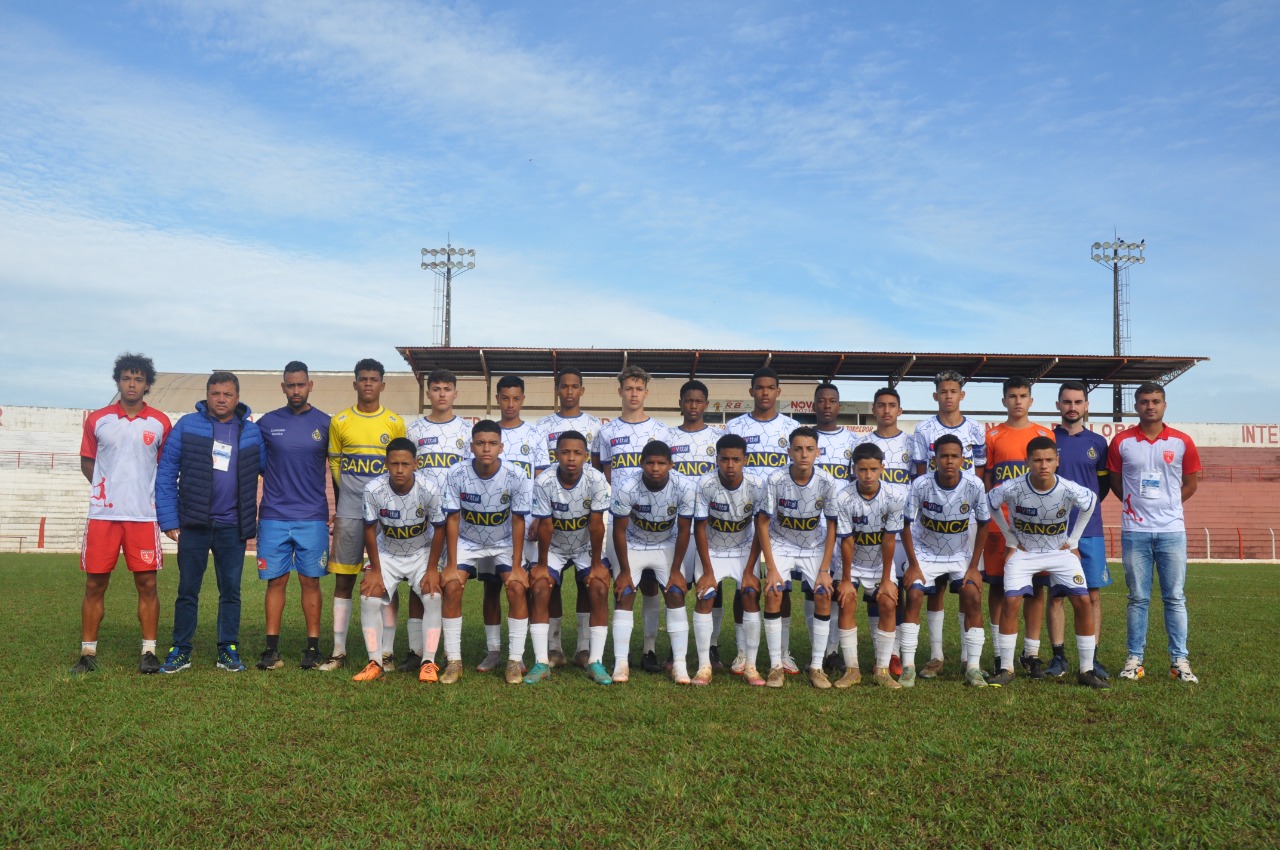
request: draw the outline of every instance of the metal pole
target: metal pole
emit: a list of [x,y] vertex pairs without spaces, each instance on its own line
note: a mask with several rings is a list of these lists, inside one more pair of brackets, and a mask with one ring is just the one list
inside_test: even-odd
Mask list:
[[443,335],[443,343],[444,347],[451,347],[451,285],[452,269],[447,267],[445,271],[445,297],[444,312]]
[[[1113,309],[1114,313],[1113,342],[1114,354],[1118,358],[1122,355],[1121,320],[1120,265],[1118,261],[1113,263]],[[1123,391],[1122,384],[1117,381],[1113,387],[1113,422],[1122,422],[1123,398]]]

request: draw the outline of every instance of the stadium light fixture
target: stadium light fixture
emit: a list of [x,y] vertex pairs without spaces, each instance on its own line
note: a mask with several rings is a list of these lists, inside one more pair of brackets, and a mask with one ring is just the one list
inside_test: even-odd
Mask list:
[[[1129,337],[1127,269],[1133,265],[1145,263],[1145,238],[1137,243],[1122,241],[1117,236],[1114,242],[1093,243],[1091,257],[1093,261],[1110,269],[1113,277],[1113,347],[1115,356],[1120,357],[1125,353]],[[1112,419],[1116,422],[1122,421],[1121,414],[1124,406],[1123,385],[1117,381],[1113,386]]]
[[421,249],[423,256],[428,255],[439,258],[434,261],[421,263],[422,270],[432,271],[436,275],[434,345],[451,346],[451,325],[452,283],[455,276],[475,267],[474,261],[468,262],[463,258],[475,256],[475,249],[456,248],[448,243],[444,248]]

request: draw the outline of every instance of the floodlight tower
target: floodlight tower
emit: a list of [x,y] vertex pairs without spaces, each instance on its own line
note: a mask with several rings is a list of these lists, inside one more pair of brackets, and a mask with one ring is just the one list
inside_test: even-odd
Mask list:
[[[1091,260],[1111,269],[1113,276],[1113,343],[1114,353],[1118,358],[1125,353],[1129,342],[1129,302],[1128,269],[1132,265],[1145,263],[1145,238],[1137,243],[1121,241],[1117,237],[1115,242],[1093,242]],[[1113,385],[1113,422],[1120,422],[1124,404],[1122,384],[1118,381]]]
[[436,278],[433,345],[448,347],[451,345],[451,290],[453,278],[475,267],[474,257],[476,252],[472,249],[454,248],[450,243],[445,248],[421,249],[422,258],[421,269],[435,272]]

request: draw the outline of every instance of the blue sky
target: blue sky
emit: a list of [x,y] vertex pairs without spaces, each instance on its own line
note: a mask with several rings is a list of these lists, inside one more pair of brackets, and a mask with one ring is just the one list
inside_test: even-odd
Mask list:
[[[1280,7],[1268,2],[1125,4],[616,3],[194,2],[9,3],[0,8],[0,331],[6,345],[0,403],[92,406],[108,394],[110,361],[121,349],[145,350],[163,371],[273,367],[299,356],[316,369],[344,369],[364,355],[404,368],[393,346],[431,342],[433,276],[419,268],[419,249],[453,243],[477,250],[477,267],[456,282],[454,344],[1104,353],[1111,351],[1110,273],[1089,260],[1092,241],[1146,239],[1148,262],[1131,273],[1134,353],[1212,357],[1170,386],[1170,419],[1188,421],[1278,421],[1277,341],[1280,198]],[[997,394],[977,387],[969,403],[991,407]],[[929,387],[915,385],[906,401],[926,405]]]

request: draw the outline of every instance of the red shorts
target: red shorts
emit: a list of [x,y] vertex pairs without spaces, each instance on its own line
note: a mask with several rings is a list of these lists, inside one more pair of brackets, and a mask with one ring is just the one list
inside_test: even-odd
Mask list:
[[156,522],[117,521],[100,519],[89,519],[87,526],[81,561],[82,570],[89,573],[108,573],[113,572],[122,549],[127,567],[131,572],[145,572],[159,570],[163,565],[160,530]]

